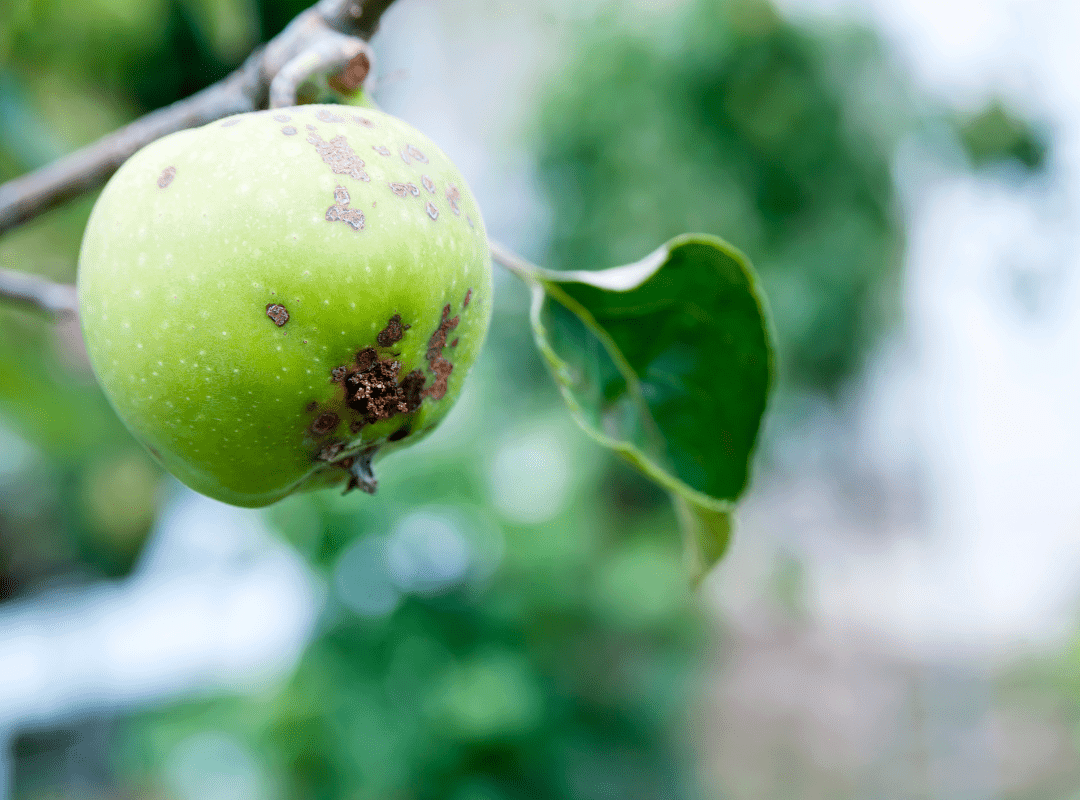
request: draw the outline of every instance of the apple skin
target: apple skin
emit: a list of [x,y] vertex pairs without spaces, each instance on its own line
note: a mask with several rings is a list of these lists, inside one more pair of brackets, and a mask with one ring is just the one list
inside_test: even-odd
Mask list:
[[412,442],[430,431],[452,407],[485,338],[491,315],[492,269],[482,216],[459,171],[429,139],[399,120],[374,109],[312,105],[243,114],[159,139],[130,158],[105,187],[88,221],[79,259],[78,294],[84,337],[96,376],[122,421],[166,468],[191,488],[229,504],[252,507],[270,504],[295,491],[346,483],[375,491],[355,468],[379,455]]

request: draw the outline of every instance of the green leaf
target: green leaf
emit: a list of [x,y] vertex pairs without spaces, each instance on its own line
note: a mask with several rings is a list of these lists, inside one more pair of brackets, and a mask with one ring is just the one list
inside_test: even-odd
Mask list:
[[700,575],[722,556],[730,533],[730,509],[747,484],[751,458],[774,373],[772,337],[757,280],[746,257],[718,237],[688,233],[674,239],[639,262],[606,270],[562,272],[538,269],[522,273],[533,289],[532,323],[535,339],[576,421],[593,438],[617,452],[674,496],[688,542],[693,544],[691,560]]

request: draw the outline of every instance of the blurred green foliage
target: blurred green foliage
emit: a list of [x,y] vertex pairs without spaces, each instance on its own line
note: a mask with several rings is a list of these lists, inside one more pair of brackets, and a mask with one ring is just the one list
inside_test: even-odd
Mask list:
[[1047,155],[1048,145],[1045,137],[1033,124],[1014,113],[999,100],[993,100],[977,112],[959,117],[958,124],[961,141],[973,166],[979,168],[1010,161],[1017,163],[1027,170],[1038,170],[1044,165]]
[[747,253],[762,277],[779,336],[781,375],[791,385],[834,392],[855,369],[881,324],[889,286],[898,268],[902,233],[888,161],[898,129],[880,126],[899,112],[886,108],[879,118],[867,104],[866,84],[884,71],[876,43],[864,30],[810,31],[786,22],[761,0],[700,0],[666,21],[662,31],[612,33],[609,26],[599,25],[544,107],[540,144],[542,176],[554,207],[552,267],[597,268],[635,260],[686,229],[715,233]]

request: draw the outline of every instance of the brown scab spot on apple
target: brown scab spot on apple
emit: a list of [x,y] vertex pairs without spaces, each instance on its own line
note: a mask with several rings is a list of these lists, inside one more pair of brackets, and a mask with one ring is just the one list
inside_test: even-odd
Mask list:
[[347,175],[357,180],[364,181],[370,181],[370,177],[363,168],[365,162],[358,157],[349,144],[344,136],[340,135],[334,137],[328,142],[322,139],[312,126],[307,126],[313,131],[307,137],[307,141],[313,145],[322,159],[330,168],[334,174]]
[[273,116],[274,120],[281,123],[288,122],[291,120],[291,117],[285,114],[277,114]]
[[316,117],[321,121],[327,123],[341,123],[345,122],[345,118],[334,114],[327,109],[321,109],[316,113]]
[[157,185],[163,189],[169,186],[175,177],[176,173],[176,168],[173,166],[168,166],[162,171],[157,180]]
[[453,348],[457,347],[459,343],[459,338],[455,338],[450,344],[449,346]]
[[472,293],[472,289],[468,288],[463,301],[463,308],[467,308],[471,301]]
[[424,187],[429,193],[434,194],[435,192],[435,184],[432,178],[425,174],[421,176],[421,182]]
[[414,369],[402,380],[400,385],[405,398],[405,402],[409,411],[415,411],[420,405],[423,398],[422,392],[426,379],[422,371],[418,369]]
[[420,163],[428,163],[428,158],[415,145],[407,144],[406,151],[409,157]]
[[419,188],[413,183],[410,182],[405,184],[408,191],[412,196],[417,197],[419,196],[420,192]]
[[387,326],[377,334],[376,340],[380,347],[389,347],[402,339],[405,331],[412,327],[407,324],[402,324],[401,314],[394,314],[388,321]]
[[281,133],[287,136],[292,136],[297,134],[297,130],[294,126],[286,125],[281,128]]
[[446,191],[446,197],[450,204],[454,214],[460,216],[460,205],[461,195],[459,189],[453,185],[449,185]]
[[318,407],[317,401],[311,400],[305,407],[305,411],[310,413],[315,411]]
[[402,183],[390,182],[389,186],[394,194],[400,197],[404,198],[408,196],[408,189],[406,185]]
[[453,364],[443,357],[443,351],[446,346],[448,333],[457,327],[460,321],[460,316],[450,317],[451,306],[447,304],[443,309],[440,324],[429,340],[426,358],[429,364],[429,368],[435,376],[435,382],[422,393],[425,398],[429,396],[438,401],[444,397],[448,388],[448,380],[453,368]]
[[340,419],[336,413],[331,411],[326,411],[319,415],[311,425],[310,428],[311,432],[319,436],[327,434],[331,432],[338,426]]
[[393,154],[390,149],[382,145],[373,145],[372,148],[375,152],[383,156],[389,156]]
[[358,414],[368,425],[408,411],[403,392],[398,384],[398,377],[401,362],[388,360],[378,360],[365,370],[359,370],[348,375],[345,380],[346,404]]
[[367,347],[357,353],[355,361],[357,369],[362,372],[371,368],[378,360],[378,352],[372,347]]
[[348,370],[343,366],[337,366],[331,370],[331,382],[340,383],[344,378]]
[[364,229],[365,217],[363,213],[356,209],[349,208],[350,196],[347,190],[341,186],[336,186],[335,191],[335,203],[327,209],[325,216],[326,221],[338,221],[345,222],[355,231],[360,231]]
[[285,325],[290,319],[289,313],[284,305],[277,303],[271,303],[266,306],[266,314],[272,320],[276,326],[281,327]]
[[439,214],[438,210],[434,205],[434,204],[429,201],[426,204],[426,211],[428,215],[433,221],[438,219]]

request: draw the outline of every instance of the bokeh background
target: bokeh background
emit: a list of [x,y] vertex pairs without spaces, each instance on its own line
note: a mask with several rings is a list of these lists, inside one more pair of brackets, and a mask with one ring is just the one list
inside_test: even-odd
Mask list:
[[[0,800],[148,798],[167,800],[431,800],[757,798],[1080,798],[1078,415],[1080,155],[1080,7],[1065,0],[632,0],[397,0],[376,37],[378,103],[426,132],[460,165],[485,210],[490,234],[553,268],[600,268],[635,259],[685,229],[720,233],[749,254],[762,274],[778,333],[782,372],[731,551],[696,594],[688,590],[668,499],[575,430],[529,341],[524,290],[500,274],[490,342],[457,409],[430,440],[383,463],[378,496],[304,495],[262,512],[234,510],[195,495],[161,473],[117,421],[92,380],[76,325],[53,325],[20,308],[0,307]],[[0,180],[17,176],[220,78],[307,5],[306,0],[0,0]],[[72,280],[89,196],[0,238],[0,266]]]

